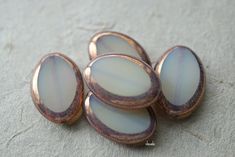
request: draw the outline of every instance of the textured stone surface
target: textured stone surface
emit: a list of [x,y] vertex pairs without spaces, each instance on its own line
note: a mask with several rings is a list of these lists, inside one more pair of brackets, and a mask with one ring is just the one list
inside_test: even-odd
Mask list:
[[[174,156],[178,157],[185,156],[213,156],[217,157],[224,156],[232,157],[235,153],[235,78],[234,63],[235,57],[235,1],[229,0],[216,1],[212,0],[180,0],[176,1],[158,0],[137,1],[125,0],[119,2],[106,0],[92,1],[63,0],[59,1],[11,0],[0,0],[0,113],[1,117],[0,124],[0,148],[1,156],[7,157],[18,156],[42,156],[46,157],[57,156],[91,156],[114,157],[118,156],[127,157],[139,157],[144,156],[149,157]],[[205,66],[207,80],[206,95],[201,107],[187,120],[176,122],[159,119],[159,125],[155,141],[156,145],[153,149],[128,147],[116,144],[104,138],[98,134],[89,125],[87,121],[83,118],[71,127],[57,125],[45,120],[35,108],[31,99],[29,89],[33,68],[40,58],[48,52],[58,51],[63,52],[75,61],[83,71],[89,60],[87,52],[88,42],[93,34],[102,30],[109,30],[120,31],[136,39],[145,49],[154,63],[165,50],[177,44],[185,45],[193,49],[198,54]]]

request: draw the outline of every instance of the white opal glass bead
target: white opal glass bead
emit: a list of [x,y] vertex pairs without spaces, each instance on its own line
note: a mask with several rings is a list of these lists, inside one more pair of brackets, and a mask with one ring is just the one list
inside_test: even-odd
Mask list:
[[93,59],[100,55],[107,54],[122,54],[127,55],[141,59],[148,64],[151,65],[151,63],[148,56],[145,51],[135,40],[128,36],[124,34],[116,32],[100,32],[93,36],[89,45],[89,54],[91,59]]
[[163,93],[167,99],[169,101],[173,104],[178,106],[183,105],[193,96],[197,89],[199,84],[200,76],[200,70],[199,65],[196,58],[195,57],[189,49],[181,47],[177,47],[172,50],[172,51],[165,59],[161,69],[160,79],[161,81],[162,89]]
[[58,56],[51,56],[44,60],[44,61],[41,65],[38,78],[38,88],[40,97],[43,104],[51,110],[55,112],[62,112],[69,108],[69,107],[73,101],[74,98],[76,93],[77,83],[76,77],[74,72],[71,66],[62,58]]
[[155,130],[156,124],[156,120],[152,111],[151,108],[146,108],[135,110],[125,110],[116,108],[104,103],[98,99],[91,93],[89,93],[85,101],[85,108],[86,116],[90,124],[102,135],[112,140],[123,143],[132,144],[139,143],[146,140],[151,137]]
[[129,110],[125,110],[116,108],[109,105],[105,104],[93,96],[90,99],[90,108],[93,113],[96,117],[98,119],[105,125],[111,129],[120,133],[131,134],[139,133],[145,131],[150,125],[151,120],[147,109]]
[[107,57],[100,60],[98,60],[92,65],[91,70],[91,76],[101,87],[110,92],[117,95],[124,96],[136,96],[144,93],[149,90],[151,85],[151,81],[147,73],[139,65],[124,58],[109,58]]
[[97,46],[97,53],[98,55],[105,54],[112,52],[122,52],[124,54],[136,57],[140,59],[140,55],[139,57],[137,50],[130,45],[127,41],[119,37],[110,35],[108,36],[104,36],[101,38],[99,38],[96,44]]
[[190,49],[184,46],[175,46],[167,51],[160,59],[155,66],[155,70],[159,77],[161,82],[162,92],[161,92],[157,107],[171,117],[177,118],[179,119],[184,118],[188,116],[197,108],[201,101],[205,91],[205,75],[203,66],[200,60],[196,54]]
[[[152,68],[145,63],[126,55],[104,55],[97,58],[90,63],[84,72],[85,79],[91,91],[99,98],[112,105],[120,104],[123,108],[131,105],[137,108],[142,106],[149,106],[155,98],[153,97],[155,96],[157,97],[160,91],[159,85],[160,87],[159,81]],[[127,101],[126,98],[130,98]],[[136,107],[135,105],[140,105]]]
[[37,66],[33,77],[31,89],[32,93],[32,97],[35,104],[39,111],[48,119],[54,122],[61,123],[70,123],[76,120],[80,115],[82,110],[83,88],[83,83],[81,74],[78,68],[74,62],[67,57],[61,54],[57,53],[54,53],[44,56]]

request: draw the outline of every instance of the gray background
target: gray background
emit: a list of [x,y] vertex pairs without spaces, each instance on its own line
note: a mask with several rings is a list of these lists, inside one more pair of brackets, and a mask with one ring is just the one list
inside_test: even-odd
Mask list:
[[[109,157],[116,156],[149,156],[153,157],[160,156],[235,156],[235,69],[235,0],[197,0],[193,1],[185,0],[168,1],[164,0],[122,0],[116,1],[106,0],[79,0],[60,0],[56,1],[40,0],[0,0],[0,113],[1,117],[0,122],[0,156],[92,156],[105,156]],[[167,49],[177,44],[185,45],[191,48],[198,54],[205,66],[207,79],[206,95],[202,105],[189,119],[177,123],[159,118],[159,124],[155,139],[156,146],[152,148],[139,148],[123,146],[112,142],[97,134],[89,125],[84,117],[72,127],[56,125],[46,120],[41,116],[32,103],[29,91],[30,87],[29,83],[32,76],[32,70],[41,57],[49,52],[59,51],[67,55],[75,61],[82,71],[88,62],[87,48],[90,37],[95,33],[104,30],[111,30],[123,32],[136,39],[145,48],[154,64],[159,56]]]

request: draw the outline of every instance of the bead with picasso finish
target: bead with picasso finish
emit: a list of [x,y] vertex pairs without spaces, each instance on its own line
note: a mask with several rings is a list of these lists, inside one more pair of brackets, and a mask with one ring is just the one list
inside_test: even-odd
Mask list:
[[156,111],[164,115],[173,119],[182,119],[187,117],[198,107],[202,100],[203,96],[205,92],[205,84],[206,82],[204,69],[202,64],[198,56],[190,49],[184,46],[175,46],[164,53],[156,64],[155,69],[156,74],[159,76],[161,83],[162,90],[160,94],[159,98],[157,102],[154,106],[156,109]]
[[104,32],[100,32],[94,35],[91,39],[89,45],[89,56],[91,60],[96,58],[98,56],[104,54],[112,54],[119,53],[129,55],[137,58],[142,60],[151,66],[151,62],[147,54],[141,45],[136,41],[132,38],[124,34],[117,32],[106,31]]
[[160,92],[160,82],[153,69],[148,65],[144,62],[132,57],[127,55],[107,54],[98,57],[90,62],[84,71],[84,78],[89,88],[94,95],[101,100],[106,103],[119,108],[128,109],[132,109],[143,108],[151,105],[157,99]]
[[133,110],[125,110],[113,107],[103,102],[98,99],[90,92],[87,97],[85,101],[84,107],[85,115],[88,121],[93,128],[99,133],[105,137],[116,142],[125,144],[138,145],[142,145],[151,140],[152,136],[153,136],[156,128],[156,119],[154,115],[153,109],[150,107],[141,109]]
[[76,65],[72,60],[65,56],[59,53],[52,53],[43,57],[38,64],[35,69],[33,77],[31,84],[31,93],[33,101],[36,107],[43,116],[49,120],[56,123],[65,123],[70,124],[76,121],[80,116],[82,112],[83,92],[84,87],[81,73]]

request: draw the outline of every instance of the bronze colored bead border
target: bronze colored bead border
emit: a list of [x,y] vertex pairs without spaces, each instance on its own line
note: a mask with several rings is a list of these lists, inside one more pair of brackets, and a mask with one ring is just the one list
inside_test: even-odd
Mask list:
[[160,74],[162,66],[164,62],[167,57],[172,51],[174,48],[179,47],[186,48],[190,50],[191,52],[195,57],[198,63],[200,70],[200,79],[198,87],[196,91],[192,97],[188,102],[181,106],[177,106],[169,102],[164,95],[162,91],[160,93],[158,101],[153,105],[155,108],[157,113],[158,113],[164,116],[168,117],[172,119],[182,119],[187,117],[191,115],[191,113],[197,109],[201,102],[203,98],[205,91],[206,78],[205,75],[204,68],[201,61],[194,51],[187,47],[179,45],[175,46],[166,51],[160,58],[156,64],[154,68],[155,71],[159,78],[160,78]]
[[[151,62],[149,58],[149,57],[146,52],[140,44],[136,41],[130,37],[124,34],[117,32],[107,31],[103,31],[105,32],[100,32],[94,35],[91,39],[89,43],[89,49],[88,47],[89,56],[90,60],[92,60],[99,56],[97,53],[97,48],[96,44],[99,38],[103,37],[104,36],[115,36],[120,38],[124,40],[136,50],[143,61],[147,63],[147,64],[151,66]],[[117,52],[115,53],[119,53],[121,52]]]
[[[64,55],[59,53],[52,53],[45,56],[40,60],[35,69],[32,81],[31,82],[31,96],[34,103],[36,107],[43,116],[49,120],[56,123],[64,123],[71,124],[74,122],[81,116],[82,112],[82,106],[84,94],[84,88],[82,76],[77,66],[71,59]],[[62,112],[56,112],[52,111],[44,105],[40,98],[39,92],[38,89],[38,79],[41,66],[41,65],[47,58],[52,56],[56,56],[60,57],[64,60],[70,65],[74,72],[76,77],[77,82],[76,93],[72,103],[68,109],[66,111]]]
[[144,145],[149,139],[150,141],[155,132],[157,123],[154,113],[153,109],[150,107],[147,108],[148,112],[150,115],[151,123],[150,121],[150,126],[144,131],[139,133],[133,134],[126,134],[115,131],[111,129],[102,123],[95,115],[91,110],[90,107],[90,98],[96,95],[94,95],[90,92],[89,92],[86,99],[83,108],[84,106],[85,115],[87,119],[90,124],[98,133],[107,138],[118,143],[126,144],[131,145]]
[[[88,65],[84,71],[84,78],[87,85],[94,95],[102,101],[115,107],[121,108],[124,109],[135,109],[147,107],[154,103],[157,99],[159,95],[160,91],[160,81],[158,77],[156,75],[154,71],[149,65],[142,61],[130,56],[121,54],[106,54],[98,57],[91,61]],[[103,88],[92,78],[91,73],[91,68],[94,63],[98,60],[99,60],[106,57],[117,57],[126,59],[138,65],[149,75],[151,82],[151,86],[149,90],[141,95],[129,97],[125,96],[121,96],[111,93]]]

